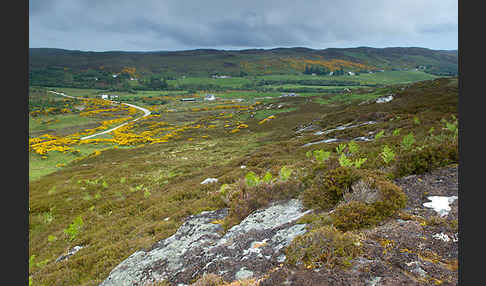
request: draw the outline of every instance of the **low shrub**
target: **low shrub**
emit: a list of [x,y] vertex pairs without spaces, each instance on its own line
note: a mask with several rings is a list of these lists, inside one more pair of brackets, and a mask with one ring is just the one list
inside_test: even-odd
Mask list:
[[290,199],[296,197],[301,191],[302,187],[302,183],[294,179],[289,179],[285,181],[279,181],[270,184],[262,182],[254,186],[250,186],[246,184],[245,180],[240,180],[239,191],[233,193],[229,202],[229,213],[222,226],[227,229],[238,223],[245,218],[252,212],[258,209],[265,207],[271,202]]
[[303,264],[308,268],[313,268],[323,266],[330,268],[337,267],[347,267],[351,265],[350,260],[358,256],[362,252],[359,236],[350,232],[344,233],[332,226],[328,225],[308,232],[295,238],[286,249],[286,263],[293,265]]
[[305,207],[321,210],[328,210],[336,205],[342,198],[344,193],[348,190],[352,183],[360,179],[360,175],[356,169],[351,167],[339,167],[327,171],[324,176],[316,176],[313,181],[311,186],[302,193],[302,200]]
[[306,224],[307,229],[310,230],[319,228],[327,225],[331,225],[333,222],[332,217],[327,213],[308,213],[297,220],[296,224]]
[[370,227],[377,224],[378,220],[373,207],[365,203],[358,201],[351,201],[351,202],[338,206],[331,215],[332,219],[333,217],[335,227],[343,231],[364,228]]
[[402,153],[398,156],[396,166],[395,175],[399,177],[406,176],[412,174],[420,174],[431,171],[431,170],[448,165],[459,161],[458,146],[457,141],[447,144],[436,144],[426,145],[422,148],[418,148],[411,151]]
[[68,240],[71,241],[73,241],[78,235],[82,229],[84,225],[83,219],[80,215],[73,220],[73,222],[69,225],[70,226],[62,231],[68,236]]
[[356,200],[352,200],[339,205],[332,213],[331,216],[335,227],[340,230],[345,231],[361,229],[377,225],[380,222],[396,213],[399,210],[405,207],[407,198],[405,194],[400,187],[378,175],[368,172],[365,174],[363,174],[363,178],[371,190],[378,190],[379,197],[372,203],[368,203]]
[[226,284],[222,277],[212,273],[207,273],[209,274],[204,273],[202,277],[198,279],[195,283],[191,284],[191,286],[218,286]]

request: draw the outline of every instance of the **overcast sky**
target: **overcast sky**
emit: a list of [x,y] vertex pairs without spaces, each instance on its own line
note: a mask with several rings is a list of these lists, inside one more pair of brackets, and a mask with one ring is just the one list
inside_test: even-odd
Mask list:
[[307,47],[317,49],[366,46],[371,47],[420,47],[449,50],[458,48],[458,0],[269,0],[56,0],[29,0],[29,48],[45,47],[87,51],[110,51],[115,50],[134,51],[183,50],[202,48],[227,49],[237,50],[250,48]]

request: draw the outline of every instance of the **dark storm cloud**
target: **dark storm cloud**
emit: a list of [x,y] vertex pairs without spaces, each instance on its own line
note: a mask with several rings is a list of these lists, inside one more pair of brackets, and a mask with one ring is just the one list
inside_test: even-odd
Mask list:
[[120,0],[29,0],[29,33],[30,47],[53,47],[71,49],[104,51],[109,50],[169,50],[203,48],[231,49],[302,46],[314,48],[364,46],[384,47],[389,46],[419,46],[438,49],[457,49],[457,1],[445,0],[431,0],[427,1],[411,0],[350,0],[330,1],[308,0],[304,1],[286,0],[254,0],[238,1],[208,0],[204,1],[182,0],[140,0],[136,1]]

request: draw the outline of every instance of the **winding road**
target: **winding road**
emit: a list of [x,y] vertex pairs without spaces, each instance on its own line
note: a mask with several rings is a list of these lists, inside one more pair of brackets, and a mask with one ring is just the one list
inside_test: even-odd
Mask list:
[[[133,120],[129,121],[110,129],[94,134],[80,138],[80,140],[84,140],[92,138],[102,134],[105,134],[113,131],[131,122],[134,122],[138,120],[151,114],[151,111],[142,107],[131,104],[125,103],[120,103],[134,108],[135,108],[144,112],[144,115]],[[49,92],[66,97],[75,99],[79,99],[78,97],[70,96],[63,93],[53,91],[49,91]],[[110,100],[106,100],[112,103],[116,103]]]

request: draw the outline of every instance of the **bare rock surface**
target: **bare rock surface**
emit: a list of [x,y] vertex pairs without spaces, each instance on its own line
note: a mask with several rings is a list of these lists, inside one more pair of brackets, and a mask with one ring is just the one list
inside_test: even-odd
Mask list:
[[189,217],[174,235],[158,242],[148,251],[137,251],[113,269],[106,280],[100,284],[104,286],[111,285],[144,285],[151,282],[166,280],[173,285],[187,285],[193,282],[205,273],[216,273],[228,281],[261,276],[271,268],[285,260],[284,249],[296,236],[305,232],[305,224],[296,224],[296,220],[305,214],[300,201],[294,199],[286,202],[276,203],[264,209],[256,211],[251,214],[239,224],[231,228],[223,235],[221,226],[214,221],[224,219],[228,212],[227,209],[205,212]]

